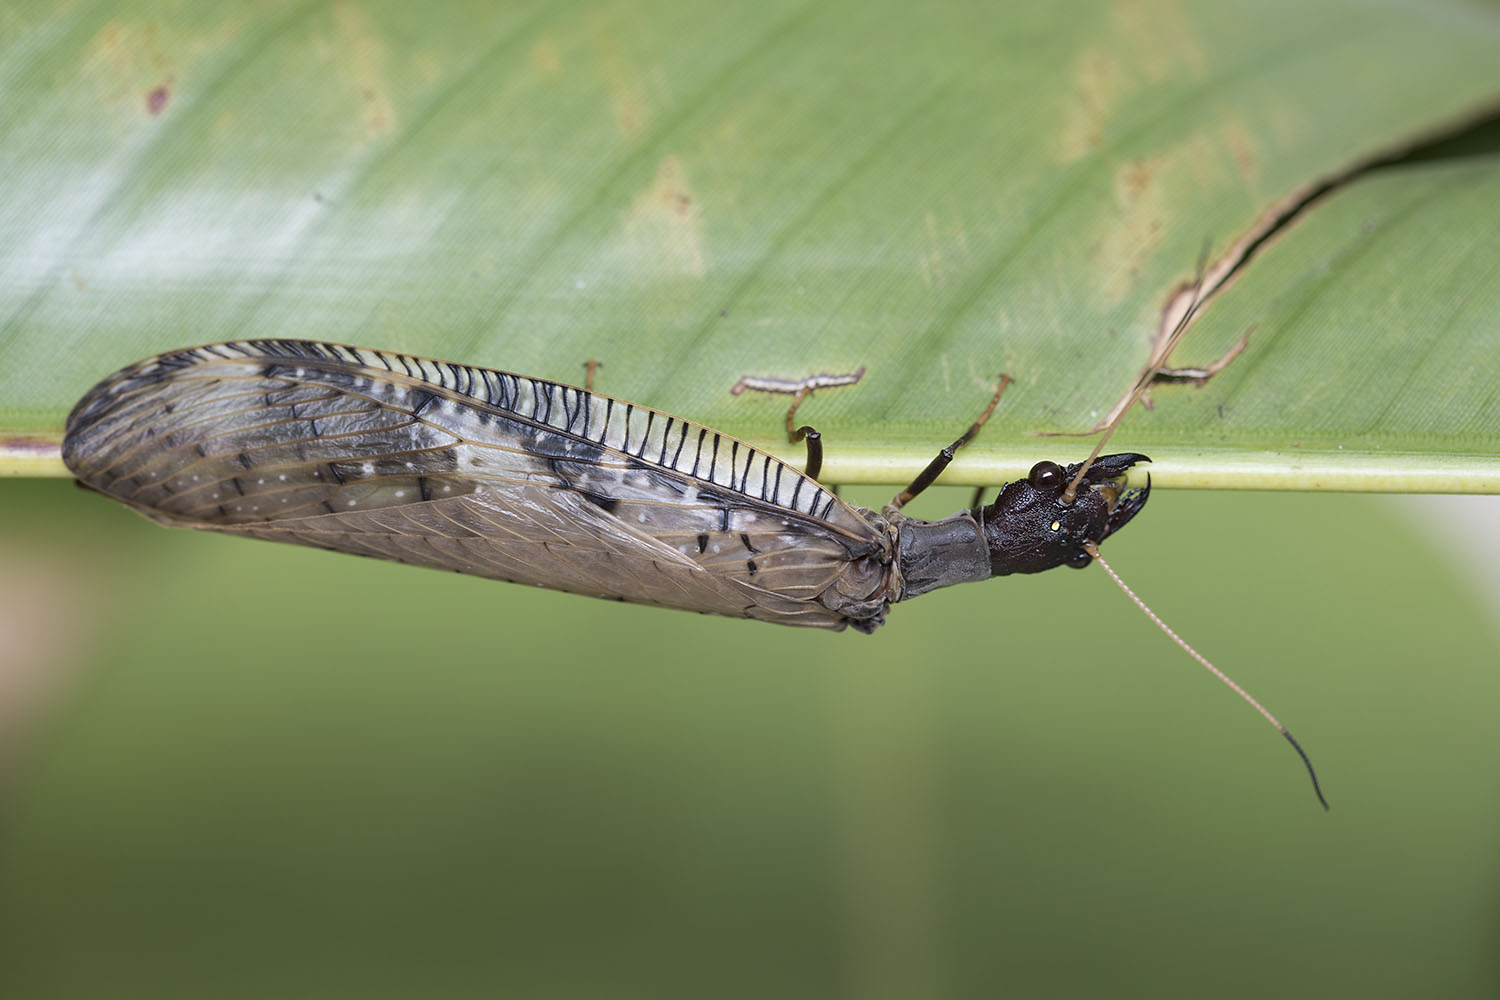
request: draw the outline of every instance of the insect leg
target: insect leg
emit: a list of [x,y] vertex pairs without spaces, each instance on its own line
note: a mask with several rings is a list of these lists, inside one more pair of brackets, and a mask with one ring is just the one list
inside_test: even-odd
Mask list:
[[855,372],[847,374],[815,374],[799,380],[791,380],[772,377],[744,376],[730,390],[732,395],[738,395],[748,389],[756,391],[793,394],[794,398],[785,418],[789,443],[806,442],[808,458],[805,473],[808,477],[816,479],[821,471],[822,449],[820,433],[809,425],[795,426],[794,415],[799,405],[814,389],[855,384],[863,377],[866,369],[862,365]]
[[595,360],[590,360],[583,363],[586,370],[585,391],[593,392],[593,387],[595,375],[598,368],[602,367],[603,363]]
[[794,415],[799,405],[812,391],[812,387],[804,385],[795,392],[793,400],[786,417],[786,425],[789,442],[794,444],[805,440],[807,452],[807,462],[805,473],[808,477],[816,480],[820,472],[823,454],[820,432],[809,425],[795,426]]
[[1008,374],[1002,374],[994,395],[985,409],[974,423],[952,444],[944,448],[908,486],[894,497],[888,506],[897,511],[930,486],[954,459],[956,451],[975,437],[983,425],[993,413],[1007,385],[1014,381]]
[[1225,368],[1247,348],[1249,339],[1254,331],[1253,327],[1218,360],[1204,367],[1192,368],[1158,368],[1153,375],[1154,382],[1194,382],[1200,389],[1214,376]]
[[745,375],[730,389],[731,395],[738,395],[747,390],[774,393],[795,394],[804,389],[810,391],[814,389],[857,384],[866,372],[865,366],[860,366],[855,372],[844,374],[814,374],[802,379],[787,379],[772,377]]

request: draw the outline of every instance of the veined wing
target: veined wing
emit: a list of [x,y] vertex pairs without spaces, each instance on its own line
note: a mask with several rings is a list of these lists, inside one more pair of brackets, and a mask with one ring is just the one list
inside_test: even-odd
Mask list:
[[878,591],[875,566],[890,562],[883,532],[798,470],[709,428],[610,397],[526,376],[364,349],[299,341],[245,341],[205,346],[150,358],[103,381],[81,400],[69,418],[63,458],[82,481],[159,521],[332,549],[615,599],[794,624],[842,628],[846,617],[818,600],[832,586],[848,591],[851,563],[867,567],[853,574],[854,603]]

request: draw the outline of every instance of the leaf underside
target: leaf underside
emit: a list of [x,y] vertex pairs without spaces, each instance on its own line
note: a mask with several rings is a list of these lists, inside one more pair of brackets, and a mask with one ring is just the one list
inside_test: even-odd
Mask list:
[[[903,482],[980,412],[1000,371],[1017,379],[991,421],[944,478],[958,484],[1010,479],[1040,457],[1071,458],[1089,442],[1040,435],[1091,429],[1138,376],[1171,293],[1192,278],[1206,240],[1215,261],[1282,205],[1359,164],[1474,120],[1499,102],[1500,17],[1493,8],[1441,2],[1077,3],[1015,10],[990,4],[772,3],[754,5],[526,4],[421,11],[393,2],[331,7],[264,1],[225,7],[139,3],[120,10],[14,3],[0,17],[8,114],[0,124],[0,357],[0,465],[10,473],[60,473],[54,450],[71,402],[111,370],[161,350],[239,337],[311,338],[387,348],[577,382],[585,359],[603,360],[599,387],[796,456],[779,438],[787,397],[728,392],[740,376],[867,372],[858,386],[820,391],[798,413],[825,433],[829,481]],[[1152,455],[1158,485],[1476,491],[1500,490],[1499,338],[1500,258],[1490,223],[1500,192],[1494,142],[1482,131],[1474,147],[1361,174],[1308,205],[1203,305],[1172,364],[1204,367],[1249,333],[1246,349],[1205,385],[1164,384],[1127,417],[1114,443]]]

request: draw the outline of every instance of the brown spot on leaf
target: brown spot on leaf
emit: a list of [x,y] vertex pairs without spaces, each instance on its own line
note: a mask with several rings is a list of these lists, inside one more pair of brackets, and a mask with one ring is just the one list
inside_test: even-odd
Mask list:
[[702,244],[700,205],[690,191],[683,162],[677,156],[669,156],[662,161],[650,186],[636,198],[625,221],[625,237],[637,247],[643,259],[653,260],[661,271],[697,277],[702,277],[707,269]]
[[146,100],[146,107],[149,114],[154,117],[160,115],[169,102],[171,95],[168,85],[164,83],[152,89],[148,94]]
[[550,39],[542,38],[535,43],[530,53],[530,60],[533,66],[547,77],[555,77],[561,70],[561,60],[557,49]]
[[366,139],[376,139],[392,131],[397,126],[397,112],[390,96],[391,89],[387,81],[388,43],[361,5],[343,2],[335,4],[333,11],[338,31],[338,48],[341,54],[341,63],[352,78],[358,95]]
[[639,137],[651,124],[653,78],[648,68],[650,61],[642,62],[634,47],[620,40],[630,36],[631,30],[624,30],[613,14],[607,17],[601,13],[589,17],[589,29],[592,36],[596,64],[602,72],[607,94],[620,135],[627,140]]
[[18,435],[0,437],[0,452],[6,452],[45,457],[50,457],[56,454],[59,446],[58,441],[40,436]]
[[1117,180],[1122,194],[1132,201],[1140,197],[1150,185],[1152,180],[1152,168],[1147,161],[1138,159],[1128,164],[1121,170]]

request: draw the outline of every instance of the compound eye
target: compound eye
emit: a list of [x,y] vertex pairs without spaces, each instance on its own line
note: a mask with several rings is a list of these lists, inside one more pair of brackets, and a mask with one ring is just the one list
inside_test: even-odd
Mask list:
[[1047,490],[1054,489],[1061,485],[1064,476],[1061,467],[1053,462],[1044,460],[1034,465],[1028,476],[1028,482],[1036,490]]
[[1092,562],[1092,557],[1086,552],[1080,552],[1068,560],[1067,565],[1073,568],[1079,569],[1087,567]]

